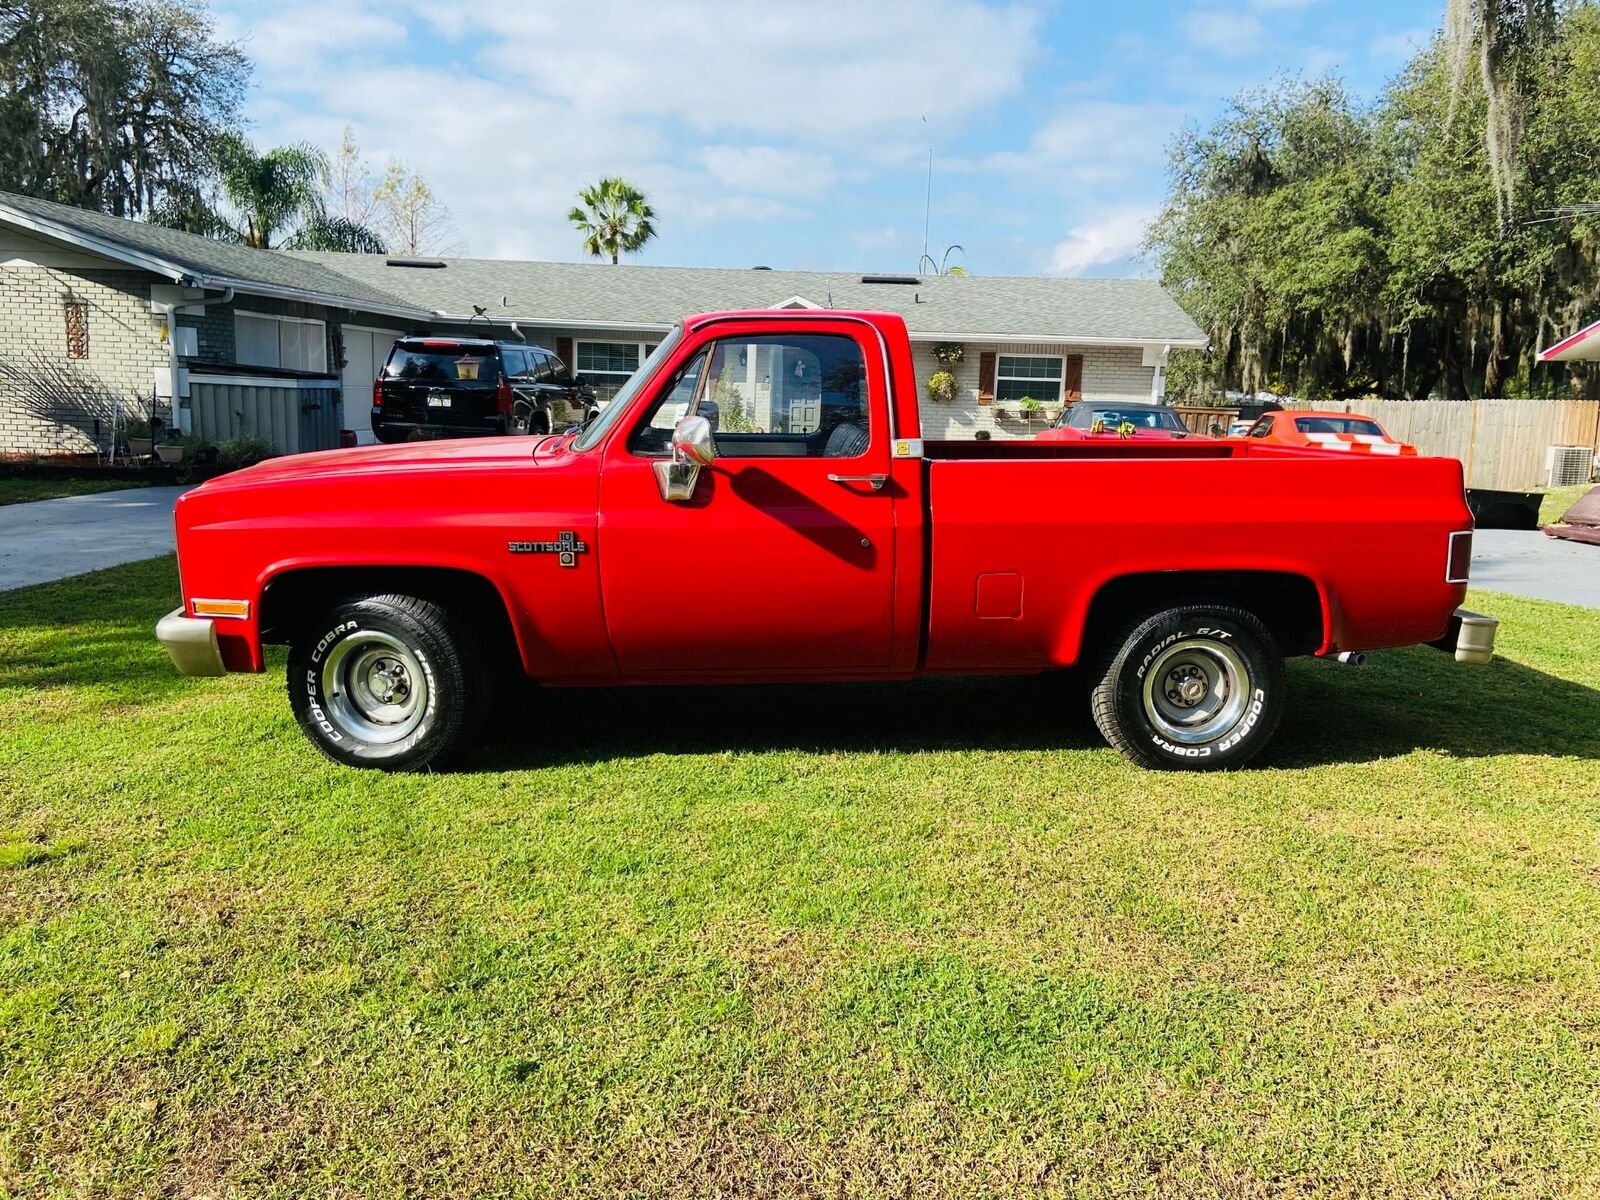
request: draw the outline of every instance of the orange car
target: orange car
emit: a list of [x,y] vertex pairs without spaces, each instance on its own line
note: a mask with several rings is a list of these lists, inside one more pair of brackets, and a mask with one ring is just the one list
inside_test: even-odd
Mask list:
[[1358,414],[1305,410],[1283,410],[1263,414],[1243,436],[1276,444],[1318,449],[1387,455],[1417,455],[1416,448],[1392,438],[1375,419]]

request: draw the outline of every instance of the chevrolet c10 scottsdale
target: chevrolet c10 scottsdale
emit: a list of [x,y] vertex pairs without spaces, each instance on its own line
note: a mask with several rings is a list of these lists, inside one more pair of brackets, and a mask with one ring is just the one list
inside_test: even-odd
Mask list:
[[192,676],[264,670],[264,644],[288,644],[288,698],[301,728],[336,763],[397,771],[439,765],[469,747],[488,723],[497,674],[513,664],[541,687],[907,679],[932,674],[1022,674],[1080,668],[1100,733],[1130,760],[1152,768],[1216,768],[1242,765],[1268,742],[1284,708],[1284,656],[1314,655],[1352,661],[1368,650],[1431,642],[1467,663],[1490,660],[1496,622],[1463,610],[1472,522],[1455,459],[1379,458],[1215,439],[924,442],[910,341],[897,315],[824,311],[718,313],[685,319],[600,414],[567,433],[378,446],[284,457],[206,483],[178,501],[176,519],[183,604],[156,629],[179,671]]

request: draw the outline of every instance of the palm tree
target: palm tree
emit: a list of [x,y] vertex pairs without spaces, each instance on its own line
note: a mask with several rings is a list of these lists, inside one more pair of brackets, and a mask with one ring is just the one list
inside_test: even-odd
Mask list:
[[584,237],[583,250],[592,257],[601,258],[609,254],[612,264],[618,264],[620,253],[637,253],[656,233],[653,210],[640,191],[620,176],[602,179],[578,193],[581,204],[570,211],[567,217]]
[[383,240],[366,226],[327,213],[322,196],[329,177],[330,164],[325,152],[305,142],[259,152],[239,135],[229,134],[219,139],[213,151],[222,206],[211,204],[197,193],[167,198],[152,211],[152,222],[261,249],[280,248],[383,253]]

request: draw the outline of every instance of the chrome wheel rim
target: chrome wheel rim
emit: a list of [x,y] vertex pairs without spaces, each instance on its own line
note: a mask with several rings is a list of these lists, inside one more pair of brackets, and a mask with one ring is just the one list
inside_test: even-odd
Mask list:
[[384,744],[398,741],[412,734],[422,722],[428,707],[428,678],[415,653],[397,638],[380,631],[362,631],[339,643],[330,652],[322,670],[322,688],[327,714],[345,731],[369,743]]
[[1173,742],[1190,745],[1216,740],[1236,725],[1245,712],[1251,688],[1250,674],[1242,658],[1226,643],[1191,638],[1171,645],[1158,656],[1144,675],[1143,702],[1146,715],[1160,733]]

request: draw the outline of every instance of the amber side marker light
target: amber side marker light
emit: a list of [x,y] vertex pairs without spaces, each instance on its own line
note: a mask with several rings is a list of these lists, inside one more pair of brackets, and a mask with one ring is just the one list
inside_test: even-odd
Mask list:
[[190,603],[195,616],[242,619],[249,617],[250,603],[245,600],[217,599],[195,599]]

